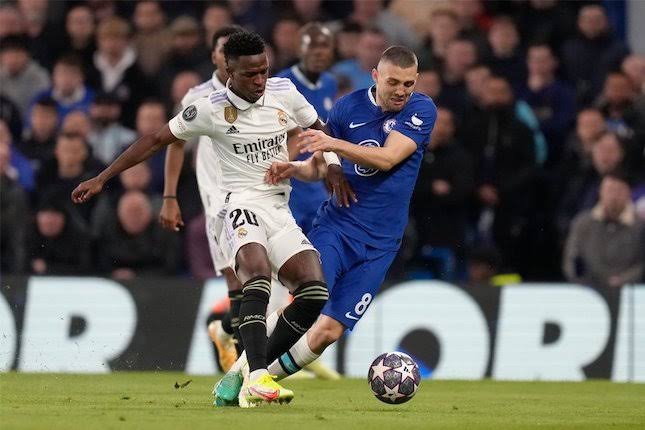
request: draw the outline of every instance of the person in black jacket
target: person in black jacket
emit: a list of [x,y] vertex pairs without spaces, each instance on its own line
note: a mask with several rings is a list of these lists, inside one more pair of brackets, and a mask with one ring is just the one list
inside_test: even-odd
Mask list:
[[419,175],[412,204],[412,213],[417,229],[419,246],[422,251],[424,247],[447,247],[457,255],[464,255],[464,245],[467,222],[468,206],[473,189],[472,162],[470,155],[454,137],[455,129],[455,120],[452,112],[444,108],[439,108],[432,136]]
[[502,252],[504,259],[518,269],[527,263],[527,245],[522,239],[532,215],[534,198],[532,196],[534,189],[536,174],[535,147],[532,131],[516,118],[514,110],[514,98],[509,82],[501,77],[491,77],[485,81],[482,97],[482,110],[470,116],[464,128],[464,144],[474,158],[475,190],[476,205],[474,213],[481,239],[495,243]]

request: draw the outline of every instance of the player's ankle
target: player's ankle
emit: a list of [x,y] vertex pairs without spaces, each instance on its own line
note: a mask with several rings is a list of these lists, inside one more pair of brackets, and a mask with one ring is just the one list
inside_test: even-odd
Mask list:
[[249,379],[250,381],[254,381],[263,376],[269,373],[267,369],[265,368],[261,369],[257,369],[253,371],[251,371],[249,375]]

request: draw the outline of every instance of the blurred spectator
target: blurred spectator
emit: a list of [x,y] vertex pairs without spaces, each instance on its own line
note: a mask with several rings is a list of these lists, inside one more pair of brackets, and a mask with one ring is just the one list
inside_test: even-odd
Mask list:
[[7,125],[13,138],[17,139],[21,136],[23,128],[23,123],[21,114],[16,105],[8,98],[0,94],[0,120],[3,120]]
[[185,246],[186,258],[191,276],[198,281],[202,281],[217,276],[212,260],[210,252],[209,243],[207,237],[205,215],[202,213],[193,219],[187,226],[186,231]]
[[621,66],[621,69],[624,74],[629,77],[640,100],[645,101],[644,94],[645,96],[645,55],[637,54],[632,54],[625,58]]
[[448,43],[442,75],[442,83],[441,96],[439,101],[441,105],[447,107],[459,118],[463,118],[467,109],[468,103],[468,98],[465,78],[467,71],[477,62],[477,55],[475,47],[471,41],[464,39],[457,39]]
[[472,163],[471,157],[454,137],[455,131],[455,120],[452,112],[444,108],[439,108],[435,124],[428,149],[424,157],[414,194],[411,211],[418,231],[418,242],[421,249],[425,247],[447,247],[454,253],[463,255],[469,202],[473,190]]
[[253,31],[258,33],[266,40],[268,40],[275,20],[275,10],[271,3],[263,0],[226,0],[232,16],[233,23],[240,25],[249,31]]
[[48,16],[48,8],[49,4],[48,0],[18,0],[18,8],[24,20],[24,32],[28,38],[30,50],[33,58],[39,62],[41,66],[50,69],[54,63],[58,49],[52,49],[52,34],[56,34],[56,27],[47,22]]
[[202,17],[202,25],[204,29],[204,45],[211,47],[213,35],[220,29],[233,23],[232,20],[231,13],[224,3],[211,3],[206,8]]
[[532,194],[536,172],[534,141],[530,130],[515,117],[514,102],[510,85],[504,78],[494,77],[487,80],[482,96],[482,110],[472,115],[466,120],[464,136],[464,142],[474,158],[474,169],[478,207],[478,229],[484,241],[493,241],[500,249],[506,262],[521,270],[521,263],[528,264],[525,258],[530,246],[522,240],[532,209],[533,198]]
[[198,85],[201,81],[200,75],[192,71],[184,71],[176,75],[171,88],[171,100],[170,111],[173,115],[179,112],[182,108],[181,101],[188,91],[191,88]]
[[494,19],[488,35],[488,39],[490,51],[485,60],[494,74],[502,76],[505,78],[514,86],[526,79],[526,67],[524,55],[520,47],[520,39],[518,30],[514,21],[509,17],[502,16]]
[[42,164],[53,156],[54,149],[59,120],[56,102],[50,98],[40,98],[33,106],[31,110],[31,116],[29,120],[31,127],[25,131],[22,141],[17,145],[21,152],[31,160],[35,170],[38,170]]
[[116,4],[115,0],[89,0],[87,3],[92,10],[97,22],[103,22],[103,21],[116,16]]
[[84,77],[83,66],[79,58],[71,54],[60,57],[56,62],[53,69],[52,80],[52,87],[48,90],[41,92],[35,96],[34,102],[42,98],[52,98],[56,103],[60,122],[69,113],[76,110],[88,111],[90,103],[94,97],[94,91],[84,84]]
[[160,86],[164,98],[169,98],[172,83],[176,75],[180,72],[190,70],[198,73],[201,79],[205,79],[211,75],[212,67],[207,50],[202,42],[199,25],[192,17],[186,16],[180,16],[173,21],[170,27],[172,38],[171,48],[167,60],[164,64],[159,76]]
[[611,32],[604,7],[597,5],[585,5],[579,11],[577,22],[578,34],[564,43],[562,49],[562,63],[568,79],[575,84],[579,103],[586,106],[599,93],[606,75],[611,71],[618,69],[623,59],[628,53],[628,48],[617,38]]
[[[54,152],[54,158],[44,163],[37,175],[37,186],[40,196],[46,194],[55,195],[68,201],[72,190],[81,182],[95,176],[100,169],[100,165],[90,156],[88,147],[83,137],[78,134],[61,133],[58,136]],[[74,206],[75,210],[85,221],[89,220],[94,203],[92,201],[82,205]]]
[[547,44],[558,53],[562,42],[572,36],[575,30],[575,16],[571,9],[572,2],[553,0],[530,0],[521,4],[521,9],[518,20],[518,27],[526,44]]
[[92,11],[88,6],[80,4],[71,8],[67,14],[66,18],[65,27],[66,32],[63,44],[63,52],[72,53],[81,59],[86,72],[91,69],[93,62],[93,56],[96,49],[95,38],[95,31],[96,27]]
[[85,141],[87,141],[91,128],[90,120],[87,113],[78,110],[69,113],[65,118],[61,127],[61,132],[69,134],[77,134],[81,136]]
[[34,190],[35,186],[33,169],[29,160],[29,159],[18,150],[17,145],[14,145],[14,141],[7,125],[5,121],[0,120],[0,141],[10,147],[10,164],[16,173],[16,179],[19,183],[26,191],[30,191]]
[[134,23],[136,32],[133,41],[133,45],[137,52],[137,63],[143,73],[148,77],[153,77],[159,71],[169,52],[171,44],[171,34],[165,27],[165,15],[158,1],[148,0],[137,2],[134,12]]
[[285,17],[278,20],[273,28],[272,35],[273,46],[275,50],[275,56],[273,70],[281,70],[292,65],[298,61],[298,51],[300,47],[300,40],[299,33],[301,25],[297,19],[290,17]]
[[0,78],[2,81],[0,88],[0,94],[4,95],[10,99],[17,107],[23,117],[27,114],[28,108],[30,103],[36,94],[45,90],[50,87],[50,80],[48,72],[35,61],[31,57],[25,38],[21,36],[8,36],[0,41]]
[[322,9],[322,0],[292,0],[293,9],[300,22],[308,23],[311,22],[325,22],[330,20],[332,18]]
[[446,51],[449,43],[457,38],[460,28],[457,14],[451,9],[435,9],[431,15],[429,30],[429,35],[425,42],[425,46],[420,55],[419,61],[421,69],[430,68],[438,70],[442,70]]
[[628,168],[631,173],[637,172],[641,173],[645,166],[645,158],[644,154],[645,146],[645,106],[637,106],[635,90],[629,78],[620,72],[613,72],[608,75],[605,81],[602,94],[597,105],[605,116],[608,129],[617,134],[626,145]]
[[[139,106],[136,116],[136,129],[137,137],[155,133],[165,125],[168,120],[165,106],[160,100],[150,99],[145,101]],[[165,151],[159,151],[148,160],[152,173],[152,185],[151,189],[161,192],[163,189],[164,173],[165,157]]]
[[21,273],[25,270],[26,256],[26,222],[28,215],[27,195],[18,182],[18,172],[10,163],[11,151],[9,143],[4,140],[0,139],[0,235],[2,239],[0,243],[0,270],[4,273]]
[[624,167],[625,151],[621,142],[617,136],[610,132],[604,132],[593,144],[591,150],[591,168],[574,172],[564,179],[564,183],[557,224],[561,233],[566,232],[572,218],[580,211],[592,208],[598,200],[598,192],[601,179],[604,175],[618,170]]
[[0,4],[0,38],[11,35],[20,35],[24,33],[25,27],[24,19],[19,10],[11,3],[4,2]]
[[120,198],[117,208],[117,217],[112,219],[108,224],[104,225],[99,238],[101,268],[117,280],[128,280],[140,276],[150,275],[165,276],[175,274],[179,263],[179,248],[176,235],[163,230],[160,225],[153,220],[153,213],[148,197],[140,191],[128,191]]
[[91,130],[88,137],[88,142],[92,150],[93,156],[106,166],[110,163],[128,146],[136,140],[136,133],[132,130],[120,124],[118,120],[121,114],[121,107],[118,100],[112,95],[108,93],[102,93],[96,97],[90,107]]
[[568,176],[592,169],[592,156],[591,156],[593,145],[607,130],[603,115],[600,111],[594,108],[588,108],[581,111],[577,114],[576,125],[575,129],[568,138],[560,159],[560,165],[561,177]]
[[567,239],[563,264],[564,273],[568,281],[592,286],[599,289],[616,288],[632,283],[642,282],[645,268],[645,223],[637,218],[634,206],[630,199],[630,186],[623,176],[608,173],[603,179],[600,188],[600,199],[595,207],[578,215],[573,222]]
[[104,92],[113,94],[120,102],[122,107],[122,122],[126,125],[132,125],[137,106],[146,97],[156,95],[156,85],[151,84],[151,80],[146,78],[136,63],[137,58],[136,53],[130,45],[130,26],[124,19],[114,17],[105,20],[100,23],[97,30],[97,43],[98,47],[93,60],[94,69],[89,79],[95,88]]
[[357,46],[355,59],[350,59],[342,61],[333,66],[331,72],[339,77],[343,76],[349,79],[354,90],[358,89],[371,87],[374,83],[371,72],[377,65],[381,55],[387,46],[387,41],[384,34],[381,31],[373,29],[367,29],[361,33]]
[[91,264],[90,241],[89,235],[82,226],[77,223],[74,218],[67,211],[67,205],[61,201],[59,196],[51,196],[46,198],[39,204],[31,234],[28,241],[30,273],[41,275],[82,275],[88,272]]
[[527,63],[529,74],[527,81],[520,86],[518,96],[529,104],[537,118],[541,130],[545,135],[548,147],[549,164],[554,164],[560,159],[565,137],[573,121],[575,113],[575,92],[568,84],[556,78],[555,74],[558,64],[548,44],[532,45],[528,50]]
[[351,21],[344,21],[335,36],[336,42],[337,59],[340,61],[354,59],[357,53],[357,48],[363,29],[359,24]]
[[429,96],[434,99],[435,103],[437,103],[440,96],[441,92],[442,85],[440,76],[438,72],[433,70],[427,70],[419,72],[419,75],[415,87],[415,91]]
[[485,50],[487,45],[485,32],[489,30],[491,23],[491,19],[486,13],[482,0],[451,0],[450,5],[457,14],[461,31],[459,37],[470,40],[475,44],[477,51],[481,53]]
[[[405,21],[395,14],[388,10],[384,9],[384,0],[353,0],[353,13],[347,18],[358,23],[365,28],[372,27],[377,28],[385,34],[388,41],[394,45],[403,45],[415,50],[420,46],[420,41],[416,34]],[[380,50],[378,54],[380,56],[383,50]]]

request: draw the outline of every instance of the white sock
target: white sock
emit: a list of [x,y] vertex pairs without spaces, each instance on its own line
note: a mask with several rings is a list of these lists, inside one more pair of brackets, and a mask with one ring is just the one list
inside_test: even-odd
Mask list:
[[[271,336],[277,324],[279,316],[277,311],[270,314],[267,318],[266,322],[267,330],[267,337]],[[229,371],[232,372],[237,372],[241,371],[243,367],[247,364],[246,354],[244,350],[239,358],[233,365]]]
[[306,332],[289,350],[269,365],[268,370],[271,375],[276,375],[278,379],[282,379],[301,370],[303,367],[316,360],[320,355],[313,352],[309,346]]
[[249,381],[254,381],[266,374],[268,374],[268,370],[266,369],[258,369],[251,372],[250,371],[249,377]]

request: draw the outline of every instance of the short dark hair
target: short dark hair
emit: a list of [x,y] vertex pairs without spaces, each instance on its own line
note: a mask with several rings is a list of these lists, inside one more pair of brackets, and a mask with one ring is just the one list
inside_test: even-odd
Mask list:
[[214,33],[211,41],[212,45],[211,50],[213,51],[216,49],[217,43],[219,39],[224,37],[228,37],[236,33],[245,31],[241,26],[235,25],[228,25],[221,28]]
[[47,96],[38,99],[34,102],[34,106],[38,106],[55,110],[57,111],[57,105],[56,101],[52,98]]
[[78,55],[70,53],[68,54],[64,54],[55,61],[55,65],[63,65],[76,68],[82,73],[84,73],[84,69],[82,61]]
[[407,68],[418,65],[418,61],[416,56],[414,52],[410,49],[406,47],[402,46],[391,46],[385,50],[381,56],[381,61],[386,61],[396,66],[403,68]]
[[0,52],[8,51],[12,50],[14,51],[19,50],[29,52],[28,43],[27,38],[22,35],[8,35],[0,40]]
[[241,32],[232,34],[227,42],[224,46],[224,53],[227,64],[231,60],[235,60],[242,56],[248,56],[262,54],[265,50],[265,42],[259,34],[245,31],[246,32]]

